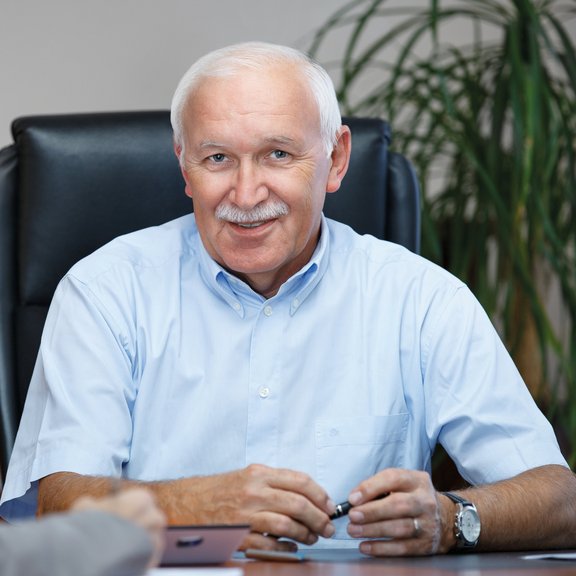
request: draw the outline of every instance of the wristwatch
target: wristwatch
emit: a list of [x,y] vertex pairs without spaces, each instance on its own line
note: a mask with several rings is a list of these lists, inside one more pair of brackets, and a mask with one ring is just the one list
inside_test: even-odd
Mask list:
[[477,544],[481,530],[481,522],[476,508],[474,504],[459,496],[450,492],[442,493],[457,504],[458,508],[455,515],[454,528],[454,533],[456,540],[455,549],[473,549]]

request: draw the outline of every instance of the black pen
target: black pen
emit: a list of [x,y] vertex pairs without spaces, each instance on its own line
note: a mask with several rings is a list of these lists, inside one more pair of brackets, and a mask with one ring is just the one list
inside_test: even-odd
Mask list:
[[352,506],[349,501],[345,501],[335,506],[335,512],[328,517],[332,520],[333,520],[341,517],[348,514],[348,513],[352,507]]
[[[353,507],[351,503],[347,501],[335,505],[335,512],[328,517],[332,520],[336,519],[348,514],[352,507]],[[384,498],[389,495],[389,493],[385,493],[374,499],[380,499]]]

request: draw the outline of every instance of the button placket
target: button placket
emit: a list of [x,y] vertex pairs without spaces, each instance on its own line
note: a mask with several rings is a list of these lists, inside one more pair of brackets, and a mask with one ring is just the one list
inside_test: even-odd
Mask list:
[[[290,302],[281,299],[277,301],[262,302],[254,321],[250,350],[250,392],[248,410],[248,423],[246,441],[246,461],[266,461],[271,465],[276,465],[278,455],[277,451],[280,419],[279,399],[282,394],[282,388],[278,385],[279,375],[279,362],[282,362],[282,354],[278,353],[272,343],[281,341],[289,317],[287,313]],[[263,429],[266,433],[262,434]]]

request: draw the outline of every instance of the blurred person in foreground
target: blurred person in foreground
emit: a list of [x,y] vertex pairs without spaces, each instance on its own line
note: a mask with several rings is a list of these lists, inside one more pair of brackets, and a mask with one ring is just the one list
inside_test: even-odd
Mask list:
[[164,546],[165,516],[156,505],[150,492],[141,488],[134,488],[97,500],[90,497],[83,497],[73,504],[69,513],[52,514],[37,521],[28,520],[16,525],[0,524],[0,576],[140,576],[159,562]]

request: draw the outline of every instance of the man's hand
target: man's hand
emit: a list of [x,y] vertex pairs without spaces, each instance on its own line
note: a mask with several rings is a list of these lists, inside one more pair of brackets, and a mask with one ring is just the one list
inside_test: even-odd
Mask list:
[[[360,551],[373,556],[420,555],[448,552],[455,545],[454,524],[456,506],[450,499],[434,490],[429,474],[422,472],[388,468],[359,484],[350,494],[349,500],[353,507],[349,513],[349,534],[356,538],[375,538],[380,540],[361,542]],[[531,469],[506,480],[469,488],[459,493],[475,504],[482,522],[482,530],[478,546],[479,550],[538,550],[576,547],[576,476],[567,468],[557,465],[548,465]],[[382,499],[376,499],[386,493],[390,494]]]
[[156,566],[160,560],[165,544],[164,530],[166,523],[165,515],[156,505],[153,495],[149,491],[142,488],[132,488],[114,495],[98,499],[87,496],[79,498],[71,507],[71,511],[96,510],[117,515],[138,525],[147,531],[153,546],[153,553],[148,567]]
[[[139,485],[147,487],[153,492],[160,507],[166,515],[169,525],[203,524],[225,524],[242,523],[251,525],[251,533],[242,544],[242,548],[289,550],[296,546],[291,542],[279,541],[278,538],[287,538],[306,544],[314,544],[320,535],[329,538],[334,534],[334,527],[329,518],[335,508],[324,489],[304,473],[254,464],[241,470],[210,476],[183,478],[177,480],[145,483],[141,482],[123,481],[122,486]],[[38,509],[40,514],[68,508],[75,499],[84,494],[103,497],[111,488],[111,479],[102,477],[91,477],[68,472],[60,472],[42,478],[39,483]]]
[[[376,556],[425,555],[446,552],[452,545],[453,505],[446,497],[436,493],[428,473],[401,469],[386,469],[358,485],[350,494],[349,501],[353,506],[349,513],[350,522],[348,532],[353,538],[382,538],[382,540],[361,542],[360,549],[363,553]],[[383,494],[389,494],[384,498],[380,498]]]
[[324,490],[306,474],[294,471],[253,464],[244,469],[211,477],[184,479],[178,481],[178,492],[182,493],[181,504],[176,518],[171,518],[171,523],[180,523],[193,514],[197,523],[246,523],[251,525],[251,533],[243,543],[241,549],[252,548],[288,550],[294,548],[294,543],[278,541],[282,536],[306,544],[314,544],[320,535],[329,538],[334,534],[334,528],[328,516],[334,511],[334,505]]

